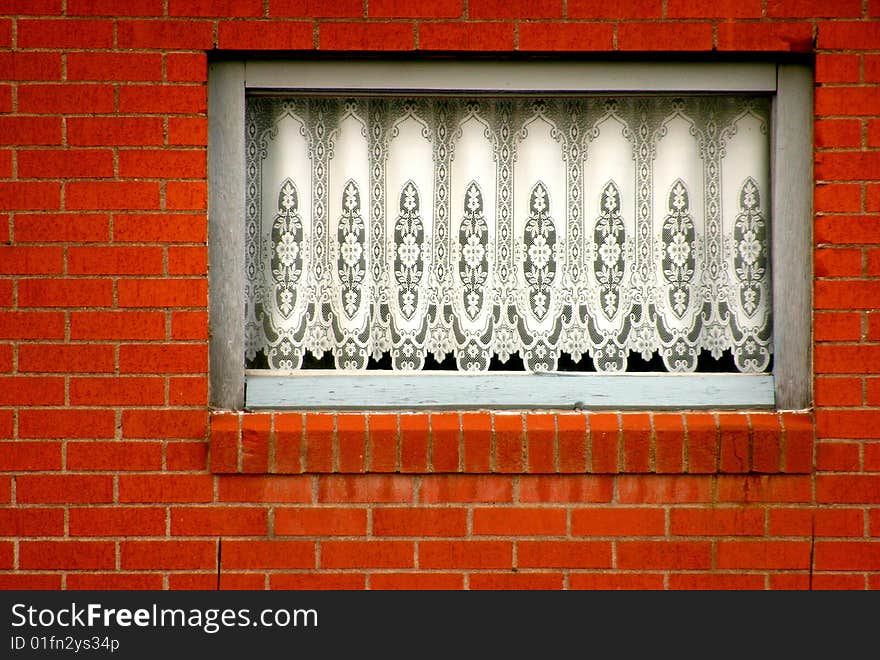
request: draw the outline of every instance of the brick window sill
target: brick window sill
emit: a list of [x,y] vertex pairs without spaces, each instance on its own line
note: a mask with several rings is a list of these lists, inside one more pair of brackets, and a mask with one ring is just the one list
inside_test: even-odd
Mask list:
[[379,473],[434,474],[723,474],[807,474],[813,470],[814,419],[811,413],[794,412],[692,413],[529,412],[336,413],[242,412],[215,412],[210,417],[210,461],[212,473],[230,474]]

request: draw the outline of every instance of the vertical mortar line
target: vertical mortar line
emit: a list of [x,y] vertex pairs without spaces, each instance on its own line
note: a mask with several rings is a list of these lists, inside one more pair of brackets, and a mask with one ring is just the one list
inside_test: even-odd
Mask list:
[[340,472],[339,463],[339,435],[338,430],[339,420],[339,416],[335,411],[332,415],[331,444],[331,472],[335,474]]
[[370,433],[370,415],[366,413],[363,414],[365,426],[364,437],[364,455],[363,459],[364,475],[370,472],[372,465],[372,455],[370,441],[371,434]]

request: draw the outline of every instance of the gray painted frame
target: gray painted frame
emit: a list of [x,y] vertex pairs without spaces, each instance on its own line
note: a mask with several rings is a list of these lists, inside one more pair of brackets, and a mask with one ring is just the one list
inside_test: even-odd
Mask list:
[[[549,63],[477,62],[255,61],[219,61],[209,65],[208,102],[209,134],[208,165],[210,360],[209,404],[217,409],[270,408],[322,408],[347,409],[443,407],[674,408],[752,408],[803,409],[811,406],[812,160],[812,72],[807,66],[769,63]],[[269,91],[390,90],[529,92],[613,91],[618,92],[775,92],[773,131],[771,142],[774,363],[773,374],[673,375],[654,376],[629,374],[503,375],[434,374],[426,375],[255,374],[244,369],[244,306],[245,94],[248,89]]]

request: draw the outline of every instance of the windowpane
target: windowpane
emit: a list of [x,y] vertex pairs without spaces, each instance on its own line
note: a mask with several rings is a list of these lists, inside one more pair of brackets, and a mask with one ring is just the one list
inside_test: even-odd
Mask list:
[[568,370],[572,364],[604,372],[627,371],[635,364],[688,373],[727,356],[733,370],[763,373],[771,363],[772,345],[769,258],[769,98],[765,96],[624,96],[612,98],[292,97],[254,96],[247,98],[246,135],[247,173],[246,224],[247,303],[246,356],[249,367],[365,369],[376,366],[405,371],[450,364],[462,371],[489,371],[515,362],[527,371]]

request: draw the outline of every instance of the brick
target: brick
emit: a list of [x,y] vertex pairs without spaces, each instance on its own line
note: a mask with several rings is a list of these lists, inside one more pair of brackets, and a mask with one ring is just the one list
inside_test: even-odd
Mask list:
[[140,149],[136,150],[122,150],[119,154],[119,177],[144,178],[156,178],[156,173],[161,173],[163,178],[204,178],[206,174],[206,154],[204,150],[191,150],[169,149],[159,150]]
[[419,546],[419,568],[443,569],[454,568],[511,568],[513,559],[513,544],[508,541],[420,541]]
[[814,590],[833,590],[838,591],[846,589],[849,590],[865,590],[865,578],[861,575],[833,574],[818,574],[814,573],[811,577],[810,587]]
[[112,339],[121,340],[153,340],[165,338],[165,314],[161,312],[117,312],[72,312],[70,316],[70,336],[72,340],[108,340]]
[[319,24],[318,41],[318,47],[323,50],[412,50],[414,46],[414,25],[407,22],[363,23],[333,22]]
[[616,414],[600,413],[589,416],[590,440],[592,455],[592,473],[617,473],[619,469],[620,436],[618,419]]
[[807,18],[830,17],[856,17],[861,16],[862,10],[860,0],[839,0],[833,3],[829,3],[822,0],[767,0],[767,17],[802,17]]
[[206,50],[213,46],[213,22],[190,20],[185,21],[175,20],[119,20],[117,24],[117,46],[121,49],[173,49],[185,50],[189,49]]
[[751,574],[723,573],[702,574],[698,573],[672,573],[669,577],[669,590],[726,590],[764,590],[764,576]]
[[814,564],[816,570],[852,570],[877,571],[880,567],[880,542],[876,541],[816,541],[815,546],[815,557]]
[[115,565],[115,544],[111,542],[75,541],[20,541],[19,546],[19,567],[23,569],[62,569],[75,570],[98,569],[113,569]]
[[73,242],[77,243],[106,242],[109,238],[109,214],[82,214],[78,213],[44,214],[37,214],[17,213],[14,221],[16,242],[20,243],[33,242]]
[[764,510],[760,508],[738,506],[734,508],[693,509],[687,508],[672,508],[670,516],[670,533],[674,536],[755,536],[762,535],[764,528]]
[[337,416],[337,442],[338,470],[342,472],[363,473],[365,469],[366,443],[366,417],[361,414],[343,414]]
[[[439,573],[435,572],[419,573],[408,572],[404,573],[372,573],[370,579],[370,589],[377,590],[463,590],[463,575],[452,573]],[[474,576],[471,576],[471,588],[473,588],[473,582]]]
[[118,242],[177,243],[207,243],[207,227],[206,216],[202,214],[133,214],[131,215],[116,215],[114,221],[114,240]]
[[171,535],[176,536],[265,536],[268,529],[268,514],[265,508],[218,506],[220,507],[174,507],[170,509]]
[[611,542],[597,541],[518,541],[517,546],[517,567],[522,568],[610,568],[612,564]]
[[[492,463],[493,471],[503,473],[519,473],[525,468],[523,459],[524,445],[523,422],[522,415],[494,414],[493,418],[494,424],[494,437]],[[471,436],[467,424],[468,415],[464,415],[464,420],[466,468],[467,464],[469,442]]]
[[[880,296],[880,281],[820,281],[815,282],[814,289],[814,303],[818,309],[871,309],[877,296]],[[850,356],[857,352],[870,353],[874,347],[866,347],[866,351],[860,347],[847,347]],[[832,358],[830,361],[834,364],[839,364],[841,360]]]
[[717,478],[717,490],[716,501],[721,502],[752,503],[752,502],[799,503],[812,501],[811,477],[807,476],[793,475],[764,475],[756,476],[722,475]]
[[623,23],[618,26],[618,49],[624,51],[654,51],[658,50],[675,51],[711,50],[713,38],[712,33],[712,25],[708,23],[675,23],[663,24],[641,23]]
[[19,410],[19,437],[24,438],[113,438],[115,431],[115,416],[113,412],[108,410],[80,409],[47,409],[32,408]]
[[367,438],[368,470],[374,472],[395,472],[398,468],[398,441],[397,418],[395,414],[370,414],[368,420],[369,429]]
[[164,269],[164,258],[162,249],[158,247],[69,247],[68,251],[68,274],[94,275],[137,274],[161,274]]
[[66,64],[67,80],[92,81],[160,81],[162,77],[162,58],[161,54],[127,53],[73,52],[67,54]]
[[161,590],[163,586],[163,579],[161,574],[153,573],[71,573],[66,578],[66,585],[69,590],[100,590],[104,591],[117,590],[131,591],[136,590]]
[[77,537],[153,536],[164,536],[166,527],[166,512],[164,508],[156,507],[114,507],[71,507],[69,513],[69,521],[70,535]]
[[315,568],[315,544],[311,541],[276,541],[224,541],[222,558],[223,566],[229,568],[265,569],[270,568]]
[[[224,476],[218,479],[218,501],[225,502],[297,503],[308,503],[312,501],[313,478],[305,476],[283,476],[279,475],[265,476],[237,475],[235,476]],[[285,509],[276,509],[279,513]]]
[[[39,573],[31,573],[19,572],[15,573],[0,574],[0,589],[9,590],[61,590],[61,574]],[[71,582],[68,577],[68,584]]]
[[89,49],[111,48],[113,44],[113,22],[109,20],[67,19],[63,20],[41,19],[19,19],[17,23],[17,47],[22,48],[49,48],[62,49],[67,48],[76,49],[80,48]]
[[60,443],[49,443],[44,441],[36,442],[24,442],[20,440],[9,442],[0,442],[0,470],[12,472],[59,470],[62,466],[62,449]]
[[782,420],[785,431],[785,438],[784,443],[785,447],[783,459],[784,471],[790,473],[799,472],[804,473],[811,472],[813,467],[813,449],[815,433],[813,419],[805,415],[799,415],[791,413],[782,413]]
[[573,590],[660,590],[664,589],[664,575],[657,573],[589,573],[571,572],[569,579],[569,588]]
[[816,509],[814,513],[815,519],[815,532],[816,536],[839,537],[849,536],[856,537],[863,537],[865,532],[864,515],[862,509],[849,509],[832,508],[828,509]]
[[818,277],[857,277],[862,274],[862,251],[858,249],[832,248],[820,248],[814,252],[814,274]]
[[563,0],[469,0],[468,7],[468,15],[471,19],[520,18],[534,19],[545,18],[563,18]]
[[814,194],[815,204],[815,211],[820,212],[859,212],[861,208],[861,200],[862,186],[858,184],[842,184],[821,184],[816,186]]
[[642,473],[649,472],[651,468],[651,420],[649,415],[628,413],[621,416],[622,424],[623,464],[623,470],[628,473]]
[[751,466],[752,471],[771,473],[780,472],[782,468],[781,462],[782,458],[782,431],[780,417],[774,414],[753,413],[749,415],[750,420],[752,449]]
[[69,504],[85,504],[108,503],[113,501],[113,477],[109,475],[17,475],[16,480],[16,499],[18,504],[46,504],[50,503]]
[[531,507],[508,508],[494,507],[490,508],[475,508],[473,514],[473,535],[509,536],[562,536],[566,535],[567,517],[565,509],[559,508]]
[[0,79],[12,81],[49,81],[62,80],[62,62],[60,53],[46,52],[34,52],[6,51],[0,53]]
[[191,146],[207,146],[207,121],[203,118],[191,118],[170,116],[168,119],[168,145]]
[[559,469],[561,473],[585,473],[587,457],[586,448],[587,443],[586,422],[586,416],[579,413],[561,413],[556,416]]
[[431,464],[434,472],[457,472],[459,467],[460,447],[460,417],[458,413],[431,413],[429,418],[431,430]]
[[165,57],[166,77],[169,82],[206,82],[207,78],[207,59],[205,53],[167,53]]
[[274,470],[279,473],[299,473],[303,471],[303,461],[305,457],[304,430],[302,414],[294,413],[276,414],[274,418],[275,445],[274,462]]
[[777,507],[769,510],[769,535],[774,536],[798,536],[809,537],[813,535],[813,528],[814,510],[810,508]]
[[[321,568],[327,569],[342,568],[409,568],[414,567],[414,544],[410,541],[346,541],[328,540],[321,543]],[[424,548],[420,548],[420,557],[424,560]],[[423,567],[428,567],[423,562]]]
[[149,504],[166,503],[186,503],[209,502],[213,501],[213,476],[206,475],[144,474],[146,475],[122,475],[118,477],[118,501],[122,503],[145,503]]
[[816,82],[860,82],[861,59],[858,55],[844,54],[827,54],[823,53],[816,56],[816,63],[815,78]]
[[[119,111],[123,113],[184,114],[202,114],[206,112],[207,96],[206,87],[202,85],[194,86],[170,85],[152,84],[154,85],[127,85],[119,87]],[[173,171],[168,176],[174,176]]]
[[594,18],[601,19],[632,18],[641,19],[660,18],[663,14],[662,0],[607,0],[601,3],[597,3],[593,0],[567,0],[567,17],[572,18]]
[[819,410],[817,414],[817,432],[819,437],[826,438],[880,438],[880,412],[873,410]]
[[114,175],[114,163],[113,152],[108,149],[81,149],[49,150],[41,149],[39,150],[19,150],[17,154],[18,172],[20,177],[29,178],[70,178],[93,177],[109,177]]
[[107,16],[113,17],[122,16],[162,16],[164,11],[164,0],[127,0],[124,5],[120,6],[117,0],[67,0],[67,15],[74,15]]
[[[527,468],[529,473],[556,473],[556,415],[542,413],[540,414],[526,414],[527,451]],[[497,433],[497,420],[496,422],[496,435]]]
[[188,541],[184,540],[162,541],[145,541],[125,540],[120,542],[120,568],[125,569],[166,569],[170,570],[181,569],[196,569],[215,570],[217,561],[216,541]]
[[874,152],[833,152],[821,151],[816,154],[815,161],[815,175],[818,180],[875,180],[880,179],[880,153]]
[[733,50],[799,52],[813,52],[813,26],[808,22],[798,23],[735,23],[725,22],[719,24],[717,30],[717,38],[718,50],[723,51]]
[[506,23],[498,23],[482,22],[478,24],[443,22],[421,23],[418,28],[418,47],[422,50],[475,51],[509,51],[514,49],[514,26]]
[[263,0],[168,0],[168,16],[199,17],[259,17],[263,15]]
[[492,421],[489,413],[465,413],[461,415],[462,423],[463,458],[465,472],[490,472],[492,465]]
[[868,50],[875,50],[880,40],[880,25],[875,22],[841,21],[828,21],[819,24],[817,45],[819,49]]
[[218,47],[228,49],[267,50],[310,50],[314,48],[314,39],[313,26],[311,22],[295,22],[263,21],[251,23],[235,22],[220,22],[218,32]]
[[684,422],[681,414],[654,414],[653,417],[654,437],[655,470],[659,473],[681,473],[683,470]]
[[[112,117],[71,117],[66,120],[68,145],[75,146],[148,146],[162,145],[164,141],[164,129],[162,117],[134,117],[114,116]],[[60,143],[60,126],[59,129],[59,140],[48,144]]]
[[357,573],[286,573],[282,574],[270,574],[270,589],[299,590],[364,590],[366,586],[366,575]]
[[750,469],[750,442],[748,420],[745,415],[733,414],[720,414],[719,422],[720,472],[747,473]]
[[207,210],[207,190],[205,182],[184,182],[170,181],[165,185],[166,193],[166,208],[169,210]]
[[815,111],[817,115],[824,116],[842,115],[851,116],[867,116],[880,114],[880,102],[877,98],[876,89],[869,87],[834,87],[820,87],[815,90]]
[[23,372],[98,373],[113,372],[115,364],[114,347],[110,345],[82,344],[26,344],[19,347],[19,370]]
[[160,200],[160,188],[158,182],[104,181],[94,181],[84,182],[74,181],[66,184],[65,202],[68,209],[93,210],[115,210],[158,209]]
[[181,373],[207,373],[208,359],[206,346],[189,344],[177,345],[168,344],[155,346],[151,345],[121,345],[119,351],[119,367],[120,373],[153,373],[158,374]]
[[686,414],[685,418],[687,430],[686,443],[687,469],[688,473],[715,473],[718,459],[718,438],[716,422],[711,416],[704,414]]
[[374,508],[372,516],[372,535],[379,537],[385,536],[394,537],[461,537],[467,534],[467,511],[463,508],[408,507],[403,509],[399,508]]
[[118,295],[118,303],[120,307],[207,307],[207,279],[190,279],[164,278],[162,279],[129,279],[119,281],[117,285]]
[[64,339],[64,317],[63,313],[43,312],[0,312],[0,338],[7,339]]
[[880,475],[817,475],[816,480],[816,501],[820,503],[834,503],[853,504],[857,503],[874,504],[880,502]]
[[617,485],[618,489],[617,497],[619,502],[624,503],[695,503],[711,501],[712,484],[708,477],[696,476],[634,475],[636,476],[619,476]]
[[15,376],[13,377],[0,377],[0,405],[64,405],[64,386],[63,379],[51,378],[36,378]]
[[561,590],[563,586],[563,577],[561,573],[530,572],[526,573],[474,573],[469,576],[469,589],[474,590]]
[[243,416],[241,434],[241,472],[263,474],[268,471],[269,463],[269,440],[271,433],[272,416],[268,414],[255,413]]
[[861,339],[861,315],[857,313],[837,312],[814,312],[814,338],[818,341],[836,341],[857,340]]
[[506,476],[480,475],[430,475],[422,478],[420,493],[420,502],[427,503],[470,502],[511,502],[513,498],[512,478]]
[[60,536],[64,535],[64,510],[60,508],[0,508],[0,536],[19,537],[27,537],[36,536],[41,537]]
[[66,83],[64,84],[40,84],[20,85],[18,92],[18,110],[23,113],[48,114],[68,114],[109,113],[114,111],[116,102],[114,90],[111,86]]
[[274,509],[274,531],[276,535],[285,536],[364,536],[367,531],[367,516],[366,509],[360,508],[336,507],[279,507]]
[[836,471],[855,472],[860,471],[861,464],[860,453],[860,444],[852,442],[820,442],[817,446],[817,469],[823,471]]
[[49,247],[16,246],[0,246],[0,274],[22,275],[59,274],[63,271],[64,263],[63,248]]
[[108,471],[125,471],[158,470],[162,469],[162,446],[159,442],[142,443],[133,443],[116,441],[106,442],[86,441],[88,442],[67,442],[66,467],[71,470]]
[[168,273],[171,275],[207,275],[208,269],[208,255],[206,247],[199,246],[197,247],[168,247]]
[[702,2],[698,0],[667,0],[667,18],[721,18],[729,20],[739,18],[760,18],[762,14],[762,0],[720,0],[710,3]]
[[318,501],[334,503],[378,503],[411,502],[413,497],[413,477],[401,475],[328,475],[320,478],[318,482]]
[[401,472],[407,473],[411,472],[420,473],[428,471],[428,455],[429,449],[428,426],[428,415],[423,413],[403,414],[399,415],[400,439],[400,452]]
[[524,476],[519,478],[518,489],[518,502],[525,503],[552,502],[556,503],[571,502],[610,502],[613,495],[614,481],[613,477],[593,475],[550,475],[546,476]]
[[305,419],[305,442],[306,452],[304,458],[306,471],[331,472],[334,468],[333,448],[334,440],[334,418],[333,414],[309,413]]
[[168,444],[166,448],[166,468],[170,471],[206,471],[208,468],[208,448],[207,443],[197,441],[193,442],[187,441],[178,441]]
[[178,341],[191,340],[209,340],[209,320],[207,312],[197,311],[173,311],[171,315],[171,338]]
[[[369,18],[461,18],[463,14],[463,0],[438,0],[428,3],[415,3],[408,0],[370,0],[367,9]],[[360,16],[362,11],[360,0],[347,0],[346,2],[322,3],[333,7],[338,11],[346,10],[348,16]],[[311,6],[316,0],[287,0],[286,4],[306,8],[306,12],[292,15],[300,15],[318,17],[317,8],[313,10]],[[270,4],[270,14],[274,10]]]
[[0,210],[54,210],[60,208],[60,196],[61,188],[58,182],[16,182],[14,183],[0,183]]
[[847,147],[859,147],[861,143],[861,121],[853,119],[822,119],[814,122],[814,139],[816,147],[820,148]]
[[708,542],[696,541],[618,541],[617,546],[617,558],[616,567],[623,569],[707,569],[711,567],[712,544]]
[[663,536],[665,532],[665,512],[659,508],[637,508],[615,507],[606,508],[576,509],[572,511],[571,532],[572,536]]
[[122,437],[153,438],[204,438],[207,426],[207,416],[205,411],[201,410],[124,410],[122,417]]

